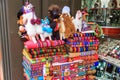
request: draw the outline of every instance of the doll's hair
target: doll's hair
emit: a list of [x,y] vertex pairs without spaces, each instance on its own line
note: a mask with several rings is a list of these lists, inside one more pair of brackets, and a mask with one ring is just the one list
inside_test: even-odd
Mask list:
[[54,9],[60,10],[60,7],[58,5],[52,4],[53,5],[49,6],[48,11],[52,11]]
[[53,4],[49,6],[48,11],[48,16],[50,20],[50,21],[54,19],[58,19],[60,17],[61,11],[59,6],[54,4]]
[[17,17],[19,20],[21,15],[22,17],[24,10],[23,6],[18,12],[17,15]]
[[73,23],[72,22],[72,17],[70,16],[66,13],[62,14],[62,17],[64,21],[65,29],[66,29],[65,32],[65,38],[66,38],[70,37],[74,32],[75,34],[75,27]]

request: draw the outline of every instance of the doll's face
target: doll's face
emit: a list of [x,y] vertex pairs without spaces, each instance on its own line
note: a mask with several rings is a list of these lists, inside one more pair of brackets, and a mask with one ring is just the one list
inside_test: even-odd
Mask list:
[[78,10],[76,14],[76,18],[80,19],[82,16],[82,14],[80,10]]
[[55,19],[59,18],[60,14],[59,10],[55,9],[52,10],[48,12],[50,13],[50,14],[53,19]]
[[27,14],[27,12],[32,12],[33,10],[33,5],[31,4],[27,4],[24,6],[24,10]]

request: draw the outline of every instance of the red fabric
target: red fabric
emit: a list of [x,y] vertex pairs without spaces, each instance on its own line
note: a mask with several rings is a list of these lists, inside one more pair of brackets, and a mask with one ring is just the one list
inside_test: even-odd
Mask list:
[[57,22],[55,29],[54,30],[55,32],[59,30],[59,26]]

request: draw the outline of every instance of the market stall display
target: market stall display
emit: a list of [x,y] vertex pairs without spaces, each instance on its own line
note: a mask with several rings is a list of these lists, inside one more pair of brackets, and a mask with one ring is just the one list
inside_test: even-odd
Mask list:
[[[27,39],[23,42],[24,44],[24,48],[22,53],[23,55],[23,61],[22,63],[24,72],[24,76],[26,80],[94,80],[95,78],[96,69],[98,60],[98,49],[99,41],[98,37],[101,37],[95,34],[95,32],[98,27],[98,26],[95,27],[97,28],[92,30],[91,26],[88,26],[85,14],[87,13],[84,11],[81,13],[80,11],[77,12],[75,20],[70,14],[70,9],[68,6],[64,6],[64,7],[61,13],[60,11],[61,11],[58,5],[51,5],[48,10],[49,16],[44,19],[37,18],[35,14],[34,6],[30,3],[27,1],[18,14],[18,18],[19,18],[18,22],[19,26],[19,31],[22,35],[21,34],[21,38],[25,37],[23,38]],[[78,20],[76,21],[77,16],[80,20],[81,22],[77,24]],[[83,14],[84,18],[82,18],[82,14]],[[79,27],[76,26],[79,24]]]

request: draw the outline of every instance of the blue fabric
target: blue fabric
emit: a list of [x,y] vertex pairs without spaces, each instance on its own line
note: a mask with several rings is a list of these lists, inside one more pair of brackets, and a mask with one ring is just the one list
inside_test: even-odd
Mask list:
[[52,28],[48,27],[50,25],[44,25],[42,29],[44,31],[48,33],[52,33]]
[[49,24],[50,24],[50,22],[48,18],[49,17],[45,17],[45,19],[41,19],[42,29],[43,31],[48,33],[52,33],[53,30],[52,29]]
[[43,76],[40,76],[39,78],[38,76],[38,80],[44,80]]
[[49,26],[50,22],[48,18],[49,17],[45,17],[45,19],[41,19],[41,23],[44,24],[48,24]]
[[97,67],[99,63],[100,62],[95,62],[94,65],[95,66]]

